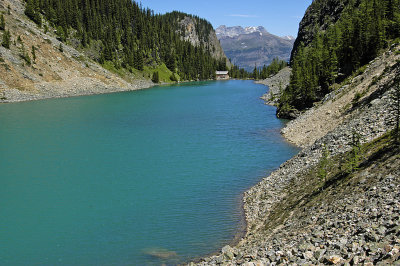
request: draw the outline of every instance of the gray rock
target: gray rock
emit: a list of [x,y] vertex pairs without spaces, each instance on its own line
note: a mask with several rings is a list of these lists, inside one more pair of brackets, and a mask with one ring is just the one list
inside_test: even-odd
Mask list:
[[311,251],[307,251],[303,253],[303,258],[307,260],[310,260],[314,257],[314,253]]
[[225,257],[228,260],[232,260],[234,257],[234,249],[228,245],[222,248],[222,253]]
[[322,260],[324,255],[326,251],[325,249],[318,249],[320,250],[316,250],[314,253],[314,257],[317,261],[321,261]]

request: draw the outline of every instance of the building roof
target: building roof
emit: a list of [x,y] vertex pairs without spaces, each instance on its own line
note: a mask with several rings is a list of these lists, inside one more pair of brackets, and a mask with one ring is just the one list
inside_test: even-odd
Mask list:
[[216,71],[216,75],[228,75],[228,71]]

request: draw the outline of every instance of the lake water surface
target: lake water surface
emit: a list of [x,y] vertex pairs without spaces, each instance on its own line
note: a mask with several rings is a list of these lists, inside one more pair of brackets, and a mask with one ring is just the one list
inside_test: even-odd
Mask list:
[[[296,148],[285,142],[279,133],[284,122],[275,118],[275,108],[264,105],[260,97],[267,88],[248,81],[221,81],[217,82],[201,82],[159,87],[140,91],[0,105],[0,265],[147,265],[174,264],[211,253],[230,243],[242,227],[241,194],[297,152]],[[160,251],[169,259],[162,259],[152,256]]]

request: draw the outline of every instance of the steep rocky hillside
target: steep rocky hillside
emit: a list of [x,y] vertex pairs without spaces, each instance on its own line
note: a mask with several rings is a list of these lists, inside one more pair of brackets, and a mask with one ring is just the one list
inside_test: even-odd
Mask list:
[[294,40],[294,38],[277,36],[270,33],[264,28],[260,26],[258,27],[249,27],[243,28],[239,26],[233,27],[220,26],[216,29],[217,37],[219,38],[221,45],[227,56],[232,62],[232,63],[249,71],[253,70],[255,65],[261,67],[264,65],[269,65],[275,57],[288,61],[290,56]]
[[395,110],[396,102],[392,97],[397,86],[393,79],[400,74],[400,45],[394,45],[371,63],[366,68],[343,84],[337,91],[327,95],[324,101],[288,124],[283,133],[291,141],[304,147],[301,152],[244,194],[244,200],[247,228],[246,234],[233,248],[225,245],[220,254],[200,260],[199,265],[217,265],[227,263],[233,265],[265,265],[269,263],[302,265],[306,264],[369,265],[398,265],[400,261],[400,149],[389,132],[395,127]]
[[[83,53],[59,41],[53,32],[46,33],[24,15],[24,7],[22,1],[16,0],[5,0],[0,2],[0,12],[4,13],[6,28],[11,34],[11,45],[9,50],[0,45],[0,102],[10,102],[57,97],[62,97],[119,91],[133,90],[152,86],[152,82],[140,75],[130,75],[125,80],[116,74],[105,69],[90,59]],[[32,47],[35,46],[35,60],[33,60]],[[26,55],[30,57],[30,63],[26,59]],[[1,37],[5,32],[0,32]],[[10,14],[7,13],[10,6]]]
[[184,18],[179,21],[180,29],[177,31],[182,35],[184,40],[191,42],[195,46],[199,46],[201,45],[207,48],[211,53],[213,57],[219,60],[223,59],[227,61],[228,66],[230,66],[230,63],[225,54],[217,37],[216,33],[213,29],[209,29],[208,34],[204,39],[200,38],[199,34],[199,30],[200,24],[199,26],[198,18],[190,16],[184,16]]

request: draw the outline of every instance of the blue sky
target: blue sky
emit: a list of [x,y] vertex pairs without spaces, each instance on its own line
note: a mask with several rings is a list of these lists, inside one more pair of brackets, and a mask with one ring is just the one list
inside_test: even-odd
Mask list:
[[243,0],[195,0],[138,0],[144,7],[148,7],[156,12],[161,14],[175,10],[197,15],[210,21],[215,28],[221,25],[234,26],[263,26],[271,33],[280,36],[290,35],[297,36],[298,26],[300,21],[309,5],[311,4],[312,0]]

